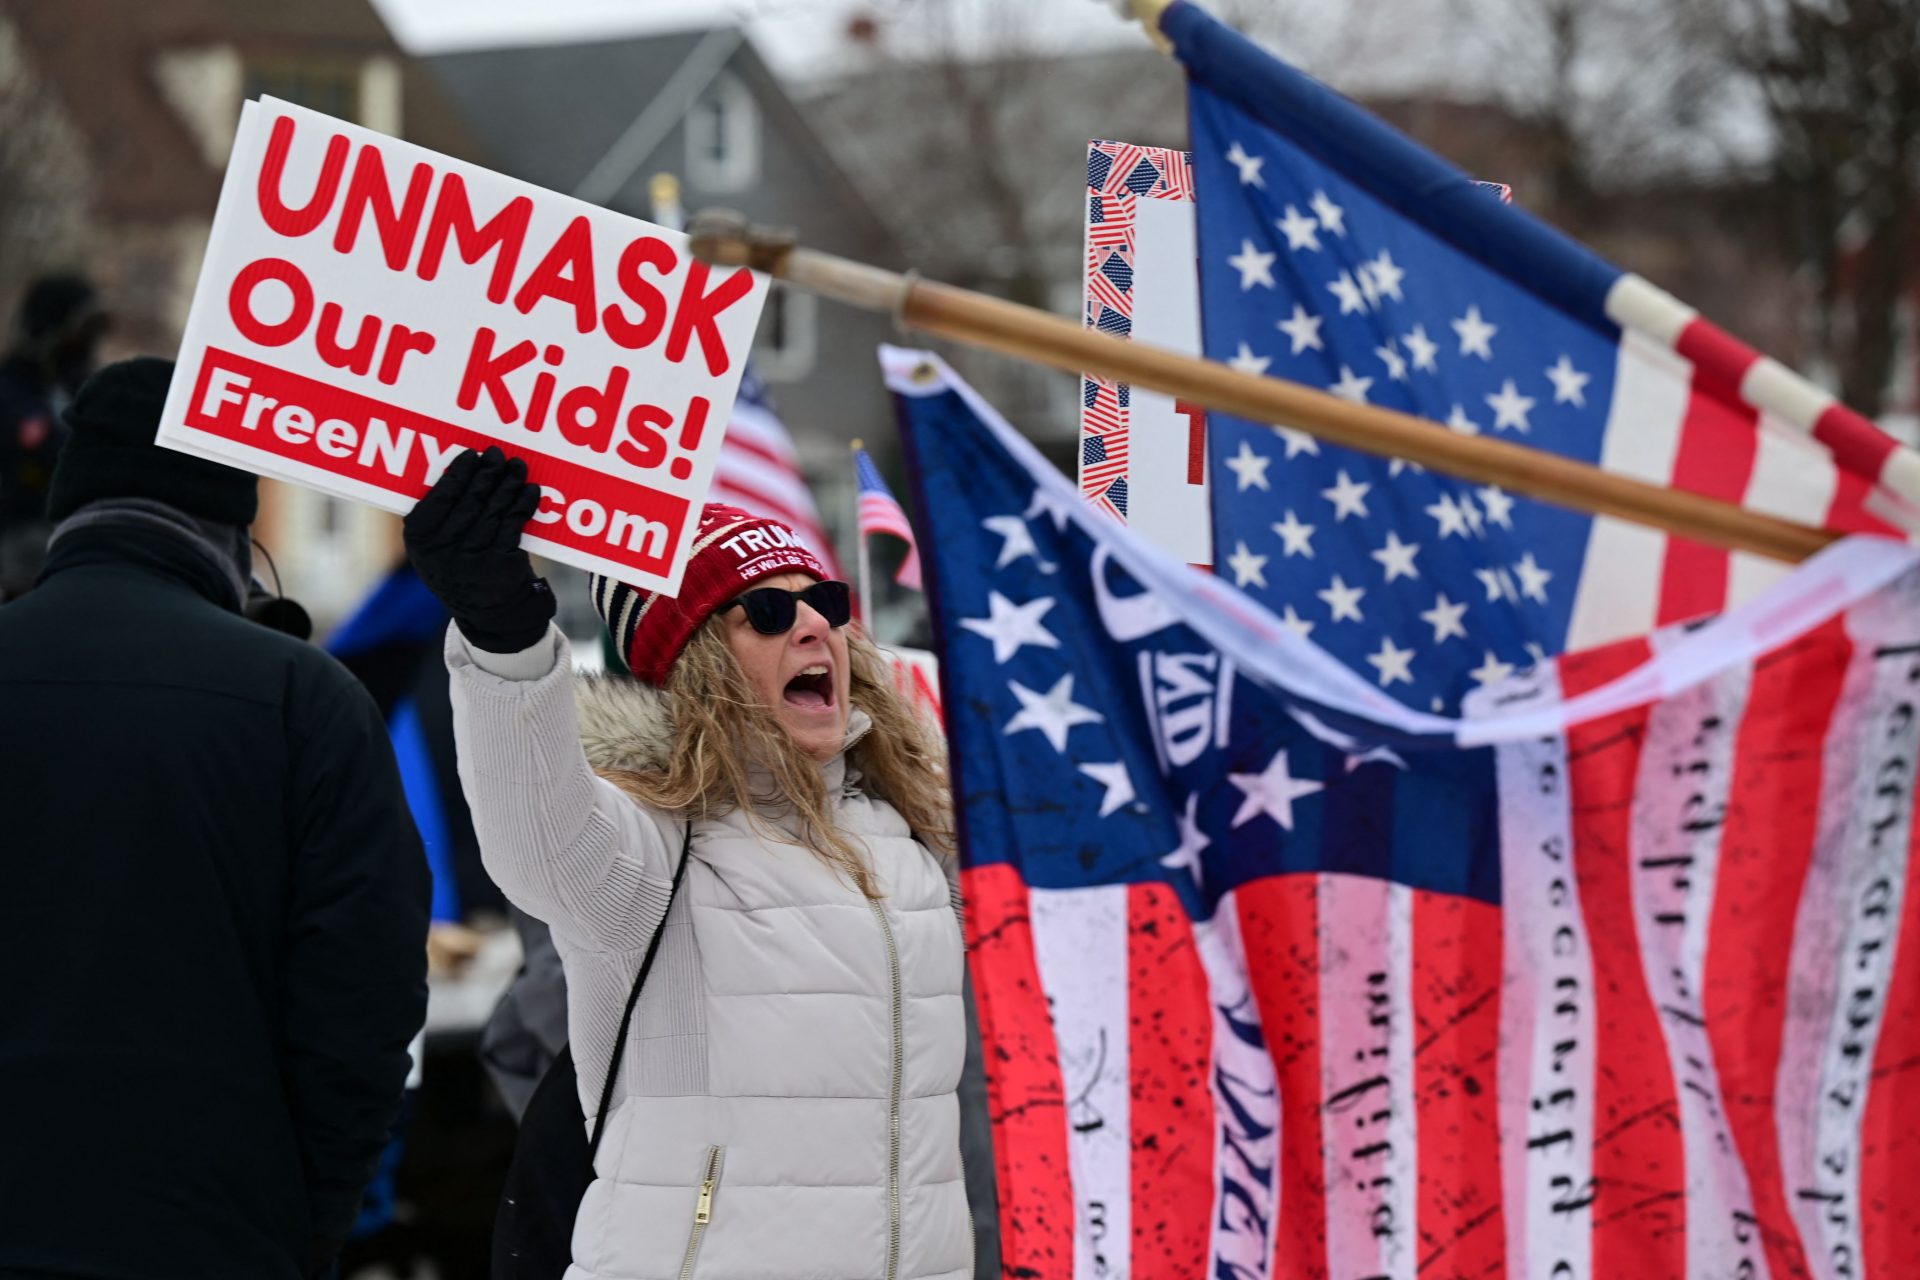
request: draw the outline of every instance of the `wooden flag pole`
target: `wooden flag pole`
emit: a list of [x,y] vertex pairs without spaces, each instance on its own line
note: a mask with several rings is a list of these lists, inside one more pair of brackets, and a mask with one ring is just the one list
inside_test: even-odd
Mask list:
[[694,254],[710,264],[750,267],[848,305],[891,313],[903,326],[1055,368],[1144,387],[1251,421],[1294,427],[1334,444],[1412,463],[1584,512],[1612,516],[1718,546],[1797,564],[1839,538],[1839,534],[1762,514],[1724,501],[1643,482],[1570,459],[1488,437],[1462,435],[1415,415],[1375,406],[1356,404],[1296,383],[1238,372],[1222,364],[1092,331],[1071,320],[973,292],[798,247],[791,234],[751,227],[738,214],[705,210],[688,225]]

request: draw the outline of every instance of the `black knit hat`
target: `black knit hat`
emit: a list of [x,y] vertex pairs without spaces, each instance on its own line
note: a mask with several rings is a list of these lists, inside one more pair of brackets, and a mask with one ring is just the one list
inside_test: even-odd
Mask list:
[[203,519],[246,528],[257,514],[257,478],[251,474],[154,444],[174,368],[173,362],[155,358],[137,358],[104,367],[85,382],[65,416],[70,432],[51,478],[48,506],[50,519],[63,519],[85,503],[107,498],[135,497],[156,500]]

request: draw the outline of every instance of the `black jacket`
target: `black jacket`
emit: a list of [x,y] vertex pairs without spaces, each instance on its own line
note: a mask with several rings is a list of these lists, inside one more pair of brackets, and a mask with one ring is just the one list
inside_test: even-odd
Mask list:
[[96,1277],[267,1278],[306,1275],[346,1236],[402,1095],[409,1041],[424,1020],[428,873],[383,725],[366,692],[326,654],[240,618],[230,583],[187,542],[144,527],[90,526],[59,540],[36,590],[0,610],[0,1274],[47,1271]]

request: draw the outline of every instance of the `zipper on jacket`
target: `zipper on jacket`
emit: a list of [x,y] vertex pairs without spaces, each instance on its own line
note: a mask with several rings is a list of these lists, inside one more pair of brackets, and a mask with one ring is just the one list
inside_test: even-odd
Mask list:
[[719,1180],[724,1148],[717,1145],[708,1147],[702,1180],[699,1185],[695,1215],[678,1280],[691,1280],[703,1234],[711,1219],[714,1194]]
[[899,1177],[901,1157],[901,1099],[904,1072],[903,1005],[901,967],[896,941],[883,904],[870,898],[869,903],[880,924],[887,948],[891,984],[892,1070],[889,1100],[889,1158],[888,1173],[889,1231],[885,1280],[896,1280],[900,1250],[901,1216]]

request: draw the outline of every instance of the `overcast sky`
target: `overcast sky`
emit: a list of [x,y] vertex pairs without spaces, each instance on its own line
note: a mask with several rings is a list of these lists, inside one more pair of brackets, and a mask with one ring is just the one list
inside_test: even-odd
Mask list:
[[[744,21],[758,50],[783,75],[802,78],[830,70],[849,50],[844,34],[850,19],[861,14],[876,14],[884,24],[888,12],[900,8],[896,0],[372,0],[402,45],[419,52],[494,45],[577,41],[597,36],[630,35]],[[1109,0],[1037,0],[1045,5],[1043,22],[1022,24],[1061,49],[1146,41],[1137,27],[1120,19]],[[910,34],[896,30],[891,37],[898,40]]]

